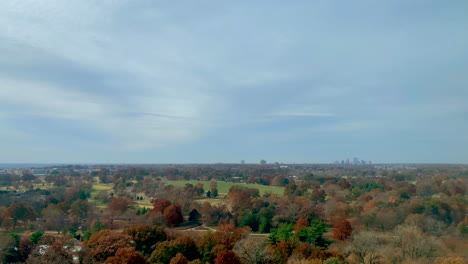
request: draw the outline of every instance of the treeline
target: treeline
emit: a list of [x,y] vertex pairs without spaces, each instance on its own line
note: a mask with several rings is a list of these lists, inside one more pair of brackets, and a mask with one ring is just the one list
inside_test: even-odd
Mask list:
[[[4,231],[17,233],[3,235],[0,254],[3,262],[12,263],[16,262],[45,263],[47,258],[57,258],[49,248],[66,259],[74,255],[84,263],[130,263],[128,257],[137,263],[186,263],[190,261],[197,263],[285,263],[366,263],[451,263],[446,261],[459,261],[454,257],[465,256],[468,232],[468,180],[463,171],[457,170],[428,168],[415,170],[389,171],[374,171],[371,176],[350,176],[349,169],[343,170],[333,167],[328,170],[308,171],[248,167],[238,170],[231,168],[184,168],[126,168],[112,173],[105,169],[82,175],[49,175],[41,178],[33,176],[23,178],[7,175],[4,182],[13,183],[0,191],[0,224]],[[285,186],[283,196],[266,193],[261,196],[259,190],[242,183],[264,181],[264,185]],[[166,182],[170,179],[211,180],[208,190],[201,183],[175,187]],[[241,181],[220,198],[217,188],[219,182],[226,181],[230,176],[234,182]],[[61,235],[52,237],[44,235],[44,240],[38,239],[36,233],[53,230]],[[216,232],[179,231],[194,228],[201,225],[209,231],[212,226]],[[83,241],[81,253],[72,252],[73,241]],[[101,190],[93,188],[99,183],[113,188]],[[25,233],[32,231],[35,235],[34,239]],[[141,201],[147,201],[147,206],[141,206]],[[69,249],[59,250],[64,244]],[[361,168],[355,168],[361,174]]]

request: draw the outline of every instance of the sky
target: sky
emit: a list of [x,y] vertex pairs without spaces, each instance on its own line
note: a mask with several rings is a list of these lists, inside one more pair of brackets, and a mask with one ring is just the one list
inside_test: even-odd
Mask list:
[[270,162],[299,163],[328,163],[353,157],[385,163],[468,163],[468,0],[442,1],[418,0],[372,1],[273,1],[257,1],[41,0],[3,0],[0,4],[0,163],[217,163],[259,162],[262,158]]

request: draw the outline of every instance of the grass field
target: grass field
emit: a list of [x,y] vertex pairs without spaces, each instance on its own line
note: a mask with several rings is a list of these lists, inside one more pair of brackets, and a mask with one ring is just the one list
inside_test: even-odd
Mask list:
[[93,184],[92,186],[91,197],[89,198],[89,202],[94,203],[97,207],[102,208],[107,208],[107,204],[104,204],[100,201],[96,199],[96,197],[99,193],[101,191],[107,191],[112,190],[113,184],[104,184],[100,183],[98,184]]
[[[221,194],[226,194],[228,193],[230,188],[235,185],[240,186],[259,189],[260,193],[260,195],[267,193],[277,194],[278,196],[282,196],[284,191],[284,187],[272,186],[268,186],[256,184],[236,183],[217,181],[218,187],[218,192]],[[203,183],[205,191],[209,190],[210,185],[210,181],[200,181],[193,180],[189,181],[169,181],[169,184],[176,186],[183,187],[188,183],[195,185],[198,183]]]

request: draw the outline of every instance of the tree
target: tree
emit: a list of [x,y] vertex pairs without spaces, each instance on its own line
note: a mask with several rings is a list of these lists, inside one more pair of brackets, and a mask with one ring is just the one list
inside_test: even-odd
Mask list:
[[166,241],[156,244],[155,249],[151,255],[149,259],[149,263],[169,263],[179,252],[187,258],[187,259],[192,260],[197,259],[199,256],[198,249],[193,240],[190,237],[185,236],[179,237],[175,240],[171,241]]
[[270,235],[268,239],[269,243],[275,245],[281,241],[286,241],[290,239],[293,235],[292,233],[294,226],[293,228],[292,224],[282,224],[279,229],[272,229]]
[[465,259],[462,257],[436,257],[434,260],[434,264],[466,264]]
[[296,233],[300,231],[303,227],[307,227],[309,225],[307,221],[307,220],[303,219],[305,218],[300,217],[296,223],[294,227],[294,232]]
[[127,247],[125,248],[119,248],[114,256],[109,257],[105,262],[107,264],[146,264],[147,262],[143,256],[138,253],[133,247]]
[[34,244],[38,244],[38,243],[41,239],[43,236],[44,232],[40,231],[36,231],[38,232],[35,232],[30,235],[30,239]]
[[288,184],[289,182],[287,178],[285,176],[281,175],[277,175],[273,177],[271,181],[271,185],[276,186],[284,186]]
[[[73,264],[73,257],[71,253],[68,248],[64,246],[64,241],[55,241],[42,255],[38,254],[38,256],[32,258],[38,258],[38,263],[54,263],[69,264]],[[37,263],[32,260],[30,255],[27,263],[31,262],[32,263]]]
[[335,224],[333,230],[333,238],[336,240],[344,240],[351,236],[352,228],[350,223],[344,218],[339,218],[337,222]]
[[275,259],[271,262],[276,263],[286,263],[288,259],[292,252],[293,248],[291,241],[287,240],[282,240],[277,244],[272,246],[272,247],[274,251],[273,258]]
[[132,238],[135,243],[135,248],[146,256],[149,256],[153,250],[153,247],[156,243],[164,241],[167,239],[167,235],[164,229],[157,226],[152,226],[144,224],[135,224],[125,229],[124,229],[123,233],[128,235],[132,237]]
[[383,241],[383,239],[378,233],[369,231],[362,231],[352,235],[351,240],[352,240],[351,244],[347,248],[348,253],[354,253],[357,257],[360,264],[380,264],[381,253],[380,253]]
[[61,205],[64,203],[58,204],[51,204],[49,203],[48,207],[44,208],[41,213],[45,221],[45,227],[49,230],[61,230],[65,227],[65,223],[67,218],[65,213]]
[[220,224],[217,231],[213,235],[214,239],[216,242],[216,244],[224,245],[226,248],[231,249],[233,248],[237,241],[241,240],[241,239],[246,237],[249,233],[251,229],[247,227],[243,228],[237,228],[232,224]]
[[90,257],[96,262],[103,262],[108,258],[115,255],[118,249],[132,246],[132,237],[128,235],[106,229],[98,232],[90,237],[91,238],[83,243],[90,248]]
[[225,250],[221,252],[215,260],[215,264],[241,264],[240,260],[239,260],[234,252],[230,250]]
[[110,211],[111,215],[122,214],[126,212],[129,206],[129,199],[125,197],[114,197],[108,206]]
[[204,187],[202,183],[197,183],[194,188],[194,193],[199,197],[201,197],[204,193]]
[[37,214],[32,207],[28,206],[26,206],[22,203],[14,203],[9,206],[5,211],[3,215],[3,223],[8,223],[8,221],[11,221],[13,225],[13,229],[15,229],[17,224],[19,220],[26,221],[31,221],[36,219],[37,215]]
[[270,247],[266,247],[264,243],[260,240],[252,236],[249,236],[237,242],[233,249],[235,253],[241,261],[242,263],[246,264],[269,263],[272,259],[273,251]]
[[171,259],[170,264],[188,264],[188,260],[187,259],[183,254],[179,253],[177,253],[175,257]]
[[70,211],[72,215],[82,218],[86,218],[90,210],[90,206],[87,200],[78,199],[73,202],[70,207]]
[[166,222],[168,226],[177,226],[183,222],[183,217],[180,205],[176,204],[172,204],[174,205],[171,205],[165,209],[164,210],[163,214],[166,218]]
[[18,249],[20,246],[20,236],[17,234],[13,233],[4,238],[1,239],[5,241],[1,241],[3,245],[3,248],[1,248],[0,253],[0,260],[4,263],[16,263],[20,261],[21,261],[20,256]]
[[210,195],[212,198],[216,198],[218,195],[218,188],[217,190],[218,186],[217,181],[213,179],[213,180],[210,181],[210,191],[211,191]]
[[316,246],[321,247],[326,249],[331,243],[331,242],[323,237],[323,235],[327,230],[326,225],[322,222],[317,220],[313,220],[311,223],[310,227],[304,227],[301,229],[296,233],[296,237],[298,237],[300,241],[314,244]]
[[199,222],[199,220],[201,216],[197,209],[192,209],[189,214],[189,222],[196,224],[200,223]]
[[438,246],[437,242],[434,238],[428,235],[423,233],[421,230],[414,226],[408,225],[400,225],[395,228],[392,234],[392,241],[394,246],[400,250],[401,256],[403,258],[410,258],[414,259],[422,257],[431,257],[436,250]]
[[323,264],[344,264],[344,263],[341,259],[336,257],[331,257],[333,258],[329,258],[324,261]]
[[165,199],[158,199],[156,200],[151,200],[151,202],[153,205],[153,211],[163,213],[165,209],[171,205],[171,202],[169,200]]

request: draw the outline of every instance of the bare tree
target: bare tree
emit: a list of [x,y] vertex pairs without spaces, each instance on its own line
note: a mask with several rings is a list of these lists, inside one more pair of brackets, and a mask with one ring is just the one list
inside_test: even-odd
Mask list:
[[351,244],[347,248],[348,253],[354,253],[357,257],[360,264],[379,264],[381,256],[380,253],[381,248],[384,241],[383,237],[379,233],[370,231],[361,231],[363,232],[356,233],[352,235],[352,240]]
[[392,243],[401,253],[401,258],[410,258],[414,259],[422,257],[431,257],[437,249],[439,245],[438,244],[434,237],[428,235],[423,232],[415,226],[409,225],[400,225],[395,228],[392,234]]
[[247,264],[257,264],[268,263],[270,262],[274,252],[271,248],[265,246],[259,239],[252,236],[249,236],[237,242],[233,250],[240,259],[242,263]]

